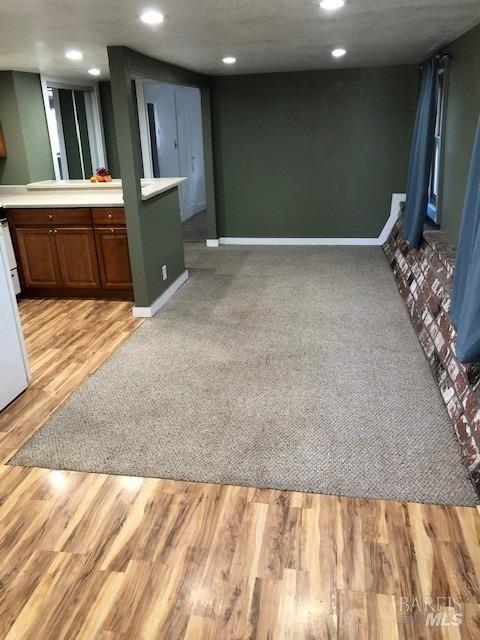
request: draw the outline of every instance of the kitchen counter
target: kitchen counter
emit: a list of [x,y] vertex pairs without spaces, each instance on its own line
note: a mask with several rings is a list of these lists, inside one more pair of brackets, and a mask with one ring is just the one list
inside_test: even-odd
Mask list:
[[[59,207],[63,208],[84,207],[124,207],[121,179],[107,183],[92,183],[86,180],[73,180],[71,181],[48,181],[30,184],[25,186],[0,186],[0,207],[7,208],[42,208]],[[146,201],[181,184],[187,178],[170,178],[145,179],[141,181],[142,200]]]

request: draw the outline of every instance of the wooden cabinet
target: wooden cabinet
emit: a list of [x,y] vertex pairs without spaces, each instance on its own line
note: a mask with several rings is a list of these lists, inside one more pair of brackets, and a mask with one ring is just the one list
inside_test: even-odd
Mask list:
[[24,287],[31,288],[57,288],[62,286],[60,271],[54,236],[52,228],[42,228],[26,227],[16,229],[16,238],[18,249],[18,256],[22,269]]
[[23,289],[27,295],[45,295],[85,297],[107,297],[132,298],[132,285],[124,211],[120,208],[100,209],[14,209],[7,213],[18,260]]
[[100,288],[100,279],[95,244],[94,233],[91,228],[77,228],[62,227],[54,229],[54,235],[58,256],[63,288]]
[[83,225],[87,225],[91,226],[92,222],[91,210],[83,208],[39,208],[35,209],[14,209],[9,212],[9,222],[16,226],[33,225],[37,226],[41,225],[56,226],[62,226],[67,225],[72,226]]
[[95,237],[102,287],[106,289],[124,289],[132,286],[132,282],[128,250],[128,245],[126,229],[121,227],[107,227],[107,228],[95,227]]
[[118,225],[125,226],[126,223],[124,209],[122,208],[98,208],[92,209],[92,217],[94,226],[105,225]]

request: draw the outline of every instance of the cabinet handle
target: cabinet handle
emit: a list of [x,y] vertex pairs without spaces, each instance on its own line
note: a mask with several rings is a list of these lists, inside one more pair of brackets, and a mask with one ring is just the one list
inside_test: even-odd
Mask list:
[[53,215],[51,214],[49,214],[48,218],[50,219],[48,220],[53,220]]
[[54,233],[56,234],[57,233],[57,229],[54,229]]
[[53,231],[52,229],[49,229],[49,232],[50,234],[54,232]]
[[110,229],[111,233],[115,233],[115,230],[112,228]]
[[111,219],[112,219],[112,214],[108,214],[108,218]]

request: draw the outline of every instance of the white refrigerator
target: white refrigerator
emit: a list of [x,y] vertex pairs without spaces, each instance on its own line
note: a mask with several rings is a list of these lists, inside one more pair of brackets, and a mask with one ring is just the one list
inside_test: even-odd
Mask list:
[[29,368],[14,288],[9,261],[7,255],[7,248],[4,229],[0,223],[0,412],[27,388],[29,377]]

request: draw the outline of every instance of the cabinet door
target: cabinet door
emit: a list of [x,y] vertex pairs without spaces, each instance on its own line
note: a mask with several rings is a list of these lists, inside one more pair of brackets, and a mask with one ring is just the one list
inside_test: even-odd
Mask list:
[[58,259],[53,230],[52,228],[16,228],[15,232],[19,251],[20,262],[24,281],[24,285],[28,288],[60,288],[62,285]]
[[98,266],[95,245],[94,233],[92,228],[58,227],[53,230],[57,249],[63,288],[99,288],[100,282]]
[[102,288],[109,289],[128,289],[132,288],[132,282],[128,249],[127,233],[125,228],[109,228],[95,228],[95,236],[102,284]]

